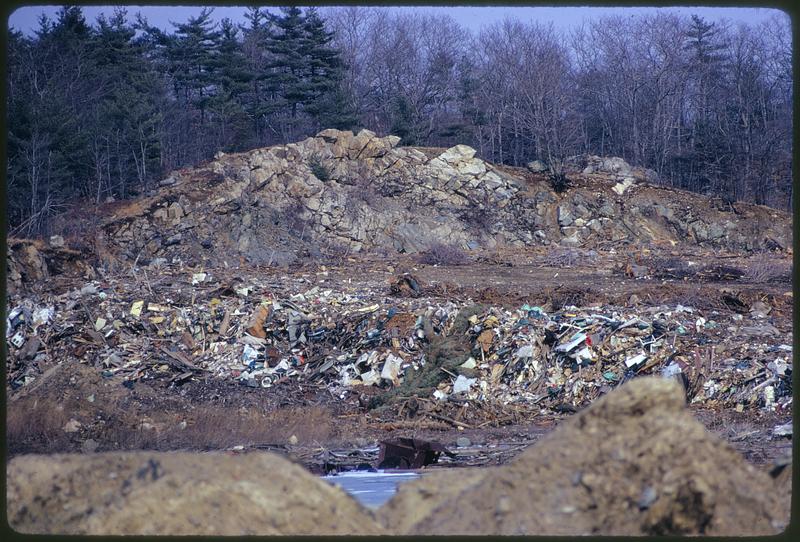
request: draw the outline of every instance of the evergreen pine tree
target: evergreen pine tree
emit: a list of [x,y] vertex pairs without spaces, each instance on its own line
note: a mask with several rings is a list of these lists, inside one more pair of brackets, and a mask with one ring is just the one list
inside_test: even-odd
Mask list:
[[239,149],[247,143],[247,125],[243,102],[253,75],[248,68],[242,45],[238,39],[238,30],[228,18],[221,20],[220,33],[217,45],[218,54],[212,62],[214,78],[215,94],[208,105],[215,112],[217,147],[227,151]]
[[268,36],[266,42],[266,50],[273,56],[267,67],[272,68],[268,81],[268,89],[274,92],[279,101],[275,103],[274,108],[288,107],[292,120],[296,118],[298,111],[298,106],[306,100],[306,85],[304,81],[305,65],[304,51],[307,47],[302,11],[297,6],[281,7],[281,15],[270,15],[270,19],[276,30]]
[[306,37],[302,53],[305,60],[306,71],[303,83],[303,103],[305,111],[322,126],[343,129],[351,129],[357,122],[356,114],[342,88],[344,65],[339,51],[332,46],[333,34],[325,28],[325,24],[315,8],[310,8],[306,11],[303,27]]
[[187,23],[173,23],[175,30],[174,36],[168,41],[167,52],[170,63],[170,74],[174,79],[177,96],[200,111],[200,126],[205,123],[206,109],[214,91],[213,87],[215,60],[218,53],[217,44],[221,35],[211,17],[214,8],[203,8],[199,16],[189,18]]

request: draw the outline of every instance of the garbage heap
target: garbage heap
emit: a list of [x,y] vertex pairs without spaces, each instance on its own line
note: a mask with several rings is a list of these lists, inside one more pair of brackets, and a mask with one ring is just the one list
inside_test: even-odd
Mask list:
[[[175,385],[208,376],[235,380],[246,386],[264,389],[264,393],[290,379],[317,385],[344,399],[370,386],[388,391],[407,385],[408,375],[422,371],[433,355],[447,357],[433,391],[424,395],[433,401],[534,405],[546,409],[570,413],[636,375],[653,374],[682,379],[692,402],[741,409],[790,407],[792,363],[791,330],[770,315],[770,307],[759,301],[744,314],[727,311],[701,311],[681,305],[628,308],[610,305],[566,306],[554,312],[526,304],[512,310],[465,301],[458,303],[425,296],[400,297],[384,283],[339,283],[326,287],[324,268],[315,278],[252,275],[242,278],[234,270],[196,271],[168,266],[141,270],[135,278],[104,278],[58,294],[46,291],[11,298],[7,320],[7,378],[11,389],[33,382],[47,364],[75,360],[95,366],[104,377],[120,379],[124,385],[143,380],[162,380]],[[433,348],[446,339],[458,348]]]

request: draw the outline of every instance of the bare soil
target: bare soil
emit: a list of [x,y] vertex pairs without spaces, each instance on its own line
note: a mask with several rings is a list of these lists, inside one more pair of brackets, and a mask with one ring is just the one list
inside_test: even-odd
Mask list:
[[277,455],[261,452],[238,455],[222,454],[136,452],[81,455],[22,456],[12,459],[7,468],[8,519],[12,528],[25,534],[178,535],[296,535],[313,533],[323,535],[375,535],[382,531],[369,514],[349,495]]

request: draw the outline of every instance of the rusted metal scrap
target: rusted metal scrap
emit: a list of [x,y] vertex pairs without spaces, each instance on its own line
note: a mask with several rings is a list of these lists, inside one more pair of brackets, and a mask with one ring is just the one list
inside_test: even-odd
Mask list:
[[419,297],[422,292],[422,287],[420,281],[414,276],[408,273],[404,273],[393,280],[390,285],[390,294],[397,297]]
[[450,457],[456,457],[439,442],[403,437],[381,441],[378,462],[378,468],[385,469],[397,468],[408,469],[416,469],[428,465],[436,463],[442,453]]

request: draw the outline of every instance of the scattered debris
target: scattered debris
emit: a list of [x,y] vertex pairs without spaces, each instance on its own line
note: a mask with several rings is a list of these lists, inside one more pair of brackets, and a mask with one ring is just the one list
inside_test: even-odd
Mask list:
[[418,469],[436,463],[442,453],[451,457],[455,455],[440,443],[418,439],[401,437],[394,439],[381,441],[378,462],[378,469]]
[[[315,275],[262,278],[219,269],[201,281],[181,264],[165,263],[156,277],[105,277],[58,293],[45,291],[12,298],[6,324],[9,347],[7,378],[12,389],[27,385],[54,360],[76,359],[94,366],[105,376],[122,376],[126,382],[161,378],[178,385],[192,378],[210,376],[235,380],[251,388],[271,388],[290,378],[319,386],[342,398],[358,393],[360,385],[404,392],[398,396],[433,400],[407,412],[466,427],[498,406],[516,405],[559,412],[578,409],[635,375],[656,374],[685,381],[689,400],[709,406],[785,409],[791,402],[791,334],[776,328],[769,305],[761,300],[748,305],[733,293],[724,293],[721,302],[749,308],[748,312],[702,311],[683,305],[642,305],[623,307],[605,304],[576,306],[567,302],[552,311],[526,303],[513,310],[494,305],[475,305],[471,299],[441,301],[433,288],[426,295],[417,276],[406,273],[394,278],[387,292],[355,284],[324,282],[328,271],[320,270]],[[452,415],[464,401],[481,407]]]

